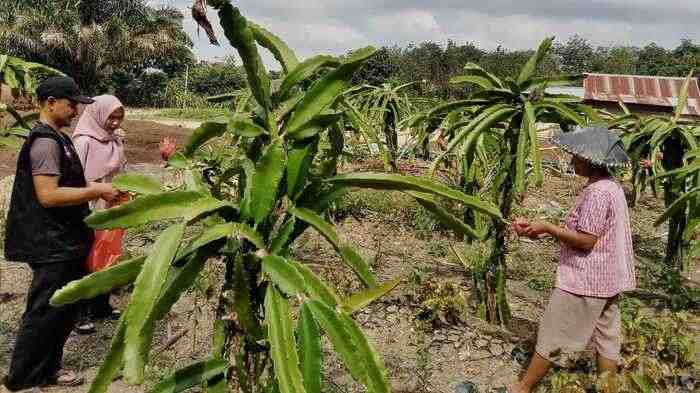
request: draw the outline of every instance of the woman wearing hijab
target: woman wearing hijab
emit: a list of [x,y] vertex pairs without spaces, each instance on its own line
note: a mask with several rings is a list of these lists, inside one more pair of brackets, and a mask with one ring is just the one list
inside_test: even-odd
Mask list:
[[623,187],[610,175],[610,168],[628,165],[629,160],[618,137],[604,128],[591,127],[577,132],[561,134],[552,141],[567,152],[573,154],[572,165],[576,174],[588,178],[588,183],[580,194],[563,227],[554,224],[517,219],[513,224],[513,230],[519,235],[535,239],[550,235],[560,241],[561,248],[555,288],[539,327],[536,352],[522,380],[506,388],[509,393],[527,393],[533,390],[555,362],[562,364],[568,355],[590,348],[597,350],[598,373],[617,373],[621,342],[621,322],[618,304],[619,294],[635,288],[635,269],[628,209]]
[[[94,103],[85,107],[73,134],[73,141],[85,172],[85,177],[88,182],[97,182],[110,183],[115,176],[125,170],[126,164],[123,138],[119,134],[121,124],[125,116],[125,110],[122,104],[116,97],[109,95],[94,97]],[[120,314],[110,306],[108,294],[93,299],[88,306],[88,317],[95,319],[116,318]],[[89,204],[92,210],[101,210],[111,206],[111,202],[99,200]],[[93,324],[86,322],[78,326],[78,331],[82,333],[89,333],[95,329]]]

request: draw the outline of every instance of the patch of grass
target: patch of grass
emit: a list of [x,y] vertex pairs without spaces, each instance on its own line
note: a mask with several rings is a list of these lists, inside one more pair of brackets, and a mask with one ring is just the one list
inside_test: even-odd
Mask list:
[[414,211],[420,207],[412,198],[402,193],[396,192],[388,192],[369,190],[359,190],[346,195],[336,203],[333,212],[336,219],[341,219],[351,216],[359,219],[365,217],[379,218],[385,222],[393,222],[409,224]]
[[208,108],[171,108],[159,109],[147,112],[141,117],[146,118],[161,118],[185,120],[200,121],[210,121],[230,114],[230,110],[223,107],[210,107]]
[[10,331],[11,326],[10,325],[7,321],[1,320],[0,321],[0,336],[3,336],[9,333]]
[[670,309],[675,311],[690,310],[697,310],[700,305],[700,289],[694,287],[688,284],[683,276],[676,270],[668,267],[663,263],[661,259],[653,260],[639,258],[641,262],[638,267],[638,271],[639,287],[650,292],[661,295],[654,305]]
[[554,280],[552,276],[547,276],[543,277],[539,277],[528,279],[527,285],[530,289],[543,292],[546,291],[550,291],[554,286]]
[[448,242],[442,239],[436,239],[434,238],[429,240],[426,244],[426,251],[428,255],[439,258],[445,258],[448,254],[449,246]]

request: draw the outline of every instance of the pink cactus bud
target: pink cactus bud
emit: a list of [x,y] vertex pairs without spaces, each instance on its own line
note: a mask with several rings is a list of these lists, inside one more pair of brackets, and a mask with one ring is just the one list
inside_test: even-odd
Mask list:
[[164,137],[159,144],[159,149],[161,154],[161,158],[165,161],[168,161],[175,152],[177,147],[175,140],[169,137]]

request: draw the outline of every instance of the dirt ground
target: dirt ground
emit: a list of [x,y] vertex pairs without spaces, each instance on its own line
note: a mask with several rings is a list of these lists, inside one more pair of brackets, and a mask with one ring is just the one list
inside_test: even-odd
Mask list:
[[[417,213],[420,209],[403,194],[369,193],[347,201],[336,218],[339,233],[343,240],[356,245],[382,281],[401,276],[408,279],[389,295],[354,316],[383,356],[394,392],[453,393],[457,385],[466,381],[476,384],[481,392],[506,384],[524,370],[511,354],[515,347],[530,345],[553,283],[553,276],[558,246],[552,242],[538,243],[513,239],[510,245],[508,293],[514,321],[509,333],[491,329],[473,318],[474,310],[470,305],[466,310],[467,318],[461,321],[433,322],[424,318],[425,310],[416,296],[427,281],[453,282],[460,298],[466,301],[471,297],[472,280],[451,249],[459,244],[453,237],[433,229],[429,220]],[[186,365],[205,356],[208,352],[216,298],[222,267],[213,261],[195,287],[182,298],[159,326],[145,388],[129,387],[120,380],[111,385],[111,393],[143,392],[174,368]],[[6,372],[31,275],[26,266],[0,261],[0,291],[18,295],[15,299],[0,306],[0,377]],[[294,257],[306,263],[345,294],[358,290],[359,283],[340,261],[330,246],[315,232],[309,231],[296,242],[293,249]],[[582,184],[576,179],[549,174],[546,189],[532,189],[516,210],[517,215],[554,220],[562,218]],[[131,121],[124,125],[128,133],[127,153],[131,162],[144,171],[164,177],[171,175],[158,166],[157,143],[163,135],[173,135],[181,141],[188,131],[182,128],[162,125],[151,122]],[[94,375],[108,347],[114,327],[112,322],[98,323],[98,333],[87,336],[72,335],[66,347],[65,366],[84,373],[89,381]],[[631,212],[636,250],[645,259],[659,256],[665,228],[652,226],[662,207],[658,200],[647,194]],[[324,393],[358,392],[358,388],[334,356],[326,342]],[[155,227],[128,234],[127,248],[135,254],[151,244],[159,228]],[[113,303],[119,307],[128,300],[128,290],[123,290],[113,297]],[[86,392],[87,386],[70,389],[50,388],[48,392]],[[421,166],[406,165],[407,172],[421,172]],[[10,167],[11,161],[0,161]]]
[[[169,136],[175,139],[179,145],[183,144],[192,129],[182,127],[174,123],[164,124],[158,122],[139,120],[126,120],[122,127],[126,133],[126,150],[127,158],[130,163],[140,164],[145,163],[157,163],[161,160],[158,147],[160,141],[164,136]],[[17,151],[6,149],[0,149],[0,178],[9,175],[14,175],[16,166]]]

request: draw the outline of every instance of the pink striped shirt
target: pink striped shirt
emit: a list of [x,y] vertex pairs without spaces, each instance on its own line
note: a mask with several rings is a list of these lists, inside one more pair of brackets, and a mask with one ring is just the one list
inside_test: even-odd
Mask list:
[[603,179],[587,186],[578,197],[575,205],[570,212],[566,220],[566,227],[571,230],[575,230],[597,236],[598,240],[592,251],[582,251],[562,243],[557,275],[556,287],[571,293],[584,296],[609,298],[626,291],[633,290],[636,285],[635,268],[628,208],[623,189],[617,182],[611,179]]

